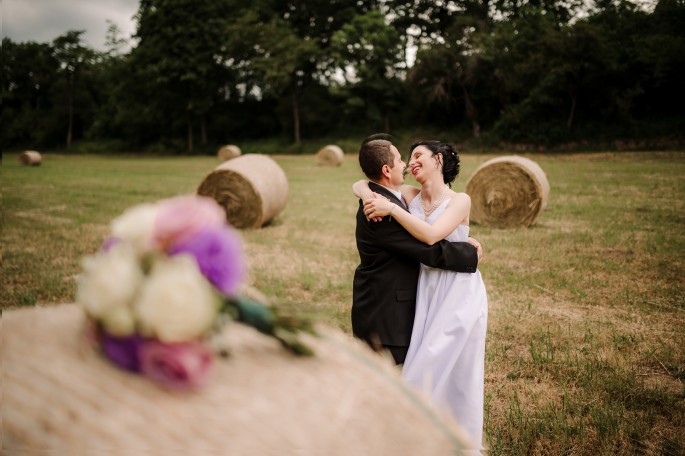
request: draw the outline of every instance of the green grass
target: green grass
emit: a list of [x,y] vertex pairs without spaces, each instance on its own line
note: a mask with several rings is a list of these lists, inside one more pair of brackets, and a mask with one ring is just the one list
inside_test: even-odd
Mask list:
[[[529,156],[543,168],[551,186],[550,202],[533,227],[503,230],[474,225],[471,233],[485,245],[485,260],[480,266],[488,292],[490,308],[486,358],[486,430],[492,454],[634,454],[673,455],[685,453],[685,235],[685,153],[603,153]],[[142,158],[115,156],[45,154],[41,168],[20,167],[16,155],[5,155],[2,165],[2,226],[0,235],[2,260],[2,308],[72,301],[83,256],[96,250],[106,235],[109,221],[131,205],[194,191],[204,176],[218,164],[215,157]],[[354,238],[356,200],[351,194],[350,183],[362,177],[353,154],[338,168],[317,167],[313,155],[274,155],[289,178],[288,207],[271,224],[261,229],[243,231],[249,266],[248,281],[284,309],[320,320],[348,332],[352,276],[358,261]],[[462,192],[471,173],[492,155],[465,155],[455,189]]]

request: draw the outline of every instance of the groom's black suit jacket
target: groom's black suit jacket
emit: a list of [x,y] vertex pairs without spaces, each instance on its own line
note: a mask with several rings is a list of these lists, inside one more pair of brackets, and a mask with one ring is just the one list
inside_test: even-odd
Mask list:
[[[379,344],[398,347],[407,347],[410,342],[414,317],[420,263],[433,267],[461,272],[475,272],[478,264],[476,248],[467,242],[451,243],[443,240],[431,246],[418,241],[390,216],[386,216],[379,222],[367,221],[363,208],[363,203],[360,199],[356,220],[356,241],[361,261],[354,274],[352,316],[352,327],[354,335],[374,345]],[[369,186],[371,190],[386,197],[399,206],[399,210],[406,210],[403,204],[385,188],[370,181]]]

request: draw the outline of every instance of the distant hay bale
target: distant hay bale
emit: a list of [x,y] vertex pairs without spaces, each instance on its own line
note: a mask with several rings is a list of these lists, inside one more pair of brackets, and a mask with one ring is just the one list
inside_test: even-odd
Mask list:
[[217,153],[218,158],[222,161],[226,161],[237,157],[241,155],[241,150],[238,146],[230,144],[232,145],[226,145],[220,148]]
[[466,193],[470,195],[472,202],[470,219],[480,225],[499,227],[528,226],[535,222],[540,212],[547,204],[549,197],[550,187],[545,174],[538,164],[527,158],[516,156],[503,156],[486,161],[473,173],[466,185]]
[[344,159],[344,152],[339,146],[335,145],[327,145],[318,151],[316,155],[317,164],[321,166],[340,166]]
[[288,196],[288,182],[285,173],[275,161],[266,155],[248,154],[222,163],[206,176],[199,186],[197,191],[198,195],[209,196],[219,203],[226,211],[228,222],[236,228],[259,228],[273,219],[285,209]]
[[22,165],[29,166],[40,166],[42,162],[42,156],[39,152],[35,151],[25,151],[19,155],[19,160]]
[[468,444],[462,428],[401,380],[398,370],[388,358],[383,358],[338,330],[321,328],[321,337],[307,337],[305,341],[315,352],[314,357],[297,357],[284,350],[276,341],[240,324],[227,324],[217,340],[229,350],[230,357],[216,360],[207,386],[195,391],[169,391],[140,376],[116,368],[88,345],[83,334],[84,317],[80,308],[72,303],[52,306],[16,309],[3,312],[1,355],[3,370],[2,393],[2,423],[3,449],[9,454],[88,454],[96,448],[107,454],[161,454],[171,448],[183,449],[186,454],[266,455],[281,454],[328,455],[391,454],[460,454]]

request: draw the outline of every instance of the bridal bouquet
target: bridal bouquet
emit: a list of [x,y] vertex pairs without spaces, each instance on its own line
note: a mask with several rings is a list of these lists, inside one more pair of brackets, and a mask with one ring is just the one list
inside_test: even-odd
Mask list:
[[78,281],[77,302],[84,308],[92,338],[108,359],[121,368],[138,373],[171,388],[185,388],[201,386],[205,383],[214,358],[209,339],[229,318],[248,324],[280,341],[284,347],[297,354],[311,354],[308,348],[298,341],[297,332],[311,330],[307,323],[281,318],[269,307],[237,293],[245,271],[241,240],[235,230],[227,225],[224,210],[211,198],[188,195],[162,200],[154,204],[142,204],[128,209],[111,223],[111,235],[104,243],[100,251],[84,260],[84,270]]

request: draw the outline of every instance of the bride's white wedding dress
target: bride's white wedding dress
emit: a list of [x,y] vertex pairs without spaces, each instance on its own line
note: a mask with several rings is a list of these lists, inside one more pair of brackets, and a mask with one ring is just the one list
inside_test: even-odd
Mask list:
[[[402,376],[411,384],[429,390],[436,403],[449,408],[459,423],[463,426],[478,449],[482,448],[482,437],[484,398],[484,357],[488,307],[486,291],[480,272],[472,273],[460,273],[427,267],[422,264],[419,278],[414,325],[409,350],[402,371]],[[470,227],[460,224],[446,239],[453,242],[467,241]],[[450,200],[446,200],[428,216],[427,222],[433,224],[444,211]],[[411,201],[409,208],[413,215],[425,220],[417,197]]]

